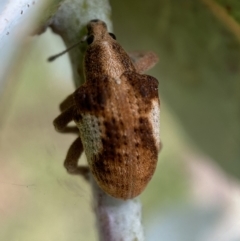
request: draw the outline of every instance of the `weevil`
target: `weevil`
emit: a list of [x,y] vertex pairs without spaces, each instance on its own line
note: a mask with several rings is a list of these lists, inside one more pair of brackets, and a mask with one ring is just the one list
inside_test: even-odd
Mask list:
[[[65,160],[64,165],[69,173],[85,175],[90,171],[93,177],[101,189],[107,194],[120,199],[130,199],[139,195],[145,188],[154,174],[161,145],[160,140],[160,123],[159,119],[160,111],[160,102],[158,94],[158,81],[153,77],[142,73],[150,68],[157,62],[157,58],[155,54],[151,52],[144,54],[133,53],[130,57],[116,40],[115,35],[108,32],[105,22],[97,19],[93,19],[87,25],[87,34],[86,41],[88,45],[85,55],[84,63],[85,79],[85,83],[81,86],[60,105],[61,114],[54,121],[54,125],[57,131],[62,132],[69,132],[77,130],[68,126],[68,122],[74,121],[76,125],[79,136],[70,147]],[[84,150],[88,163],[88,167],[78,165],[78,160]]]

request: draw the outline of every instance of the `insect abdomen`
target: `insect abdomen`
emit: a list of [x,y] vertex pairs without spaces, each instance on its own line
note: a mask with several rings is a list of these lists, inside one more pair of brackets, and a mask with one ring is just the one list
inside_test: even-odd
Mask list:
[[[158,151],[157,132],[154,133],[153,129],[158,127],[157,117],[159,108],[157,108],[158,103],[158,99],[154,96],[146,102],[140,94],[148,95],[152,92],[148,89],[146,94],[143,90],[134,90],[133,86],[126,79],[122,78],[118,80],[112,79],[105,79],[102,84],[96,81],[94,85],[91,85],[91,98],[88,94],[87,90],[83,93],[79,93],[78,104],[81,109],[81,116],[77,125],[80,130],[80,134],[87,157],[90,169],[98,184],[105,192],[114,197],[124,199],[132,198],[140,194],[144,189],[150,180],[156,167]],[[102,106],[98,105],[98,99],[104,99],[104,103]],[[94,93],[96,88],[96,93],[101,93],[102,97]],[[112,94],[107,95],[106,88]],[[154,109],[154,119],[152,113]]]

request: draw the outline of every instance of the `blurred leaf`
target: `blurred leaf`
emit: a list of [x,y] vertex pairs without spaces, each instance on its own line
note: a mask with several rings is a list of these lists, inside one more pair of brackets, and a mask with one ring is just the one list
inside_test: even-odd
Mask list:
[[226,10],[230,16],[234,18],[239,24],[240,22],[240,1],[236,0],[216,0],[216,4],[217,3],[225,9],[226,9]]
[[[175,241],[201,241],[212,240],[210,238],[214,232],[218,223],[219,219],[222,214],[222,210],[218,207],[210,207],[188,206],[181,206],[177,207],[172,205],[171,210],[166,211],[160,215],[155,217],[155,220],[148,224],[147,229],[147,240],[156,241],[160,240]],[[231,232],[227,232],[229,237],[231,236]],[[220,240],[226,240],[225,238]],[[232,239],[228,239],[232,241]]]

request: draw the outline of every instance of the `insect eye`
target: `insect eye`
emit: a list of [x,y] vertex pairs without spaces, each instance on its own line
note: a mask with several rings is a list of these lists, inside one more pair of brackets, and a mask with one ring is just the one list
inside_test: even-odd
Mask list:
[[116,36],[112,33],[109,33],[110,36],[115,40],[116,40]]
[[89,45],[94,41],[94,37],[95,36],[91,35],[87,37],[86,41],[88,44]]

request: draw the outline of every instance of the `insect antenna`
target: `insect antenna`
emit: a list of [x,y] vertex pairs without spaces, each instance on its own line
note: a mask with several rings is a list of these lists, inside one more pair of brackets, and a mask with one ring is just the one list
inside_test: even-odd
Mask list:
[[80,41],[75,44],[71,46],[65,50],[59,53],[48,58],[47,60],[50,62],[54,61],[55,59],[70,51],[72,49],[84,41],[82,40]]

